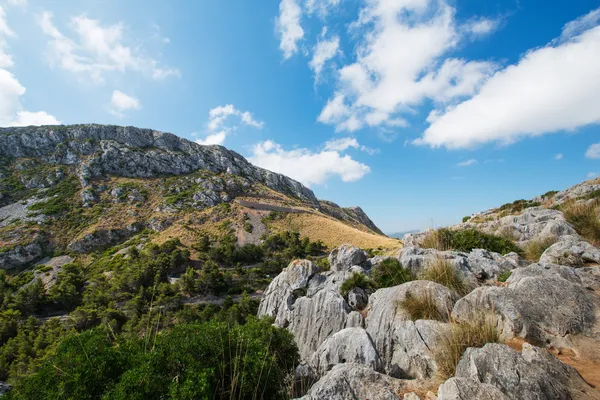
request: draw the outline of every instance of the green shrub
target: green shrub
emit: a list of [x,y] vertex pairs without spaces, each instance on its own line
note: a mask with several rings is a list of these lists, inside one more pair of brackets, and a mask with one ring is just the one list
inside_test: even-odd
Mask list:
[[397,259],[393,258],[387,258],[373,268],[371,272],[371,278],[378,289],[379,288],[383,288],[395,286],[411,281],[416,279],[416,278],[410,269],[403,267]]
[[451,230],[446,228],[442,228],[435,231],[430,231],[420,244],[425,248],[434,248],[443,251],[452,249],[457,251],[468,252],[474,249],[483,249],[504,255],[511,252],[515,252],[519,254],[523,253],[522,249],[510,238],[485,233],[473,228],[457,230]]
[[466,216],[462,218],[462,222],[465,223],[471,219],[471,216]]
[[246,221],[245,221],[243,226],[245,231],[249,233],[252,233],[254,229],[253,225],[250,222]]
[[421,279],[438,283],[454,291],[461,296],[463,296],[469,293],[470,289],[466,282],[462,278],[459,272],[454,268],[450,262],[442,258],[434,258],[421,275]]
[[66,337],[59,345],[55,354],[47,359],[37,372],[15,382],[13,391],[8,395],[8,399],[120,399],[196,399],[203,398],[234,399],[287,398],[285,388],[286,378],[298,363],[297,349],[290,333],[271,325],[270,321],[253,319],[242,325],[214,322],[199,324],[182,324],[174,327],[170,332],[113,343],[108,332],[103,329],[96,329]]
[[411,321],[422,320],[428,320],[447,321],[451,310],[447,310],[446,314],[442,313],[438,308],[434,297],[429,293],[425,293],[424,295],[416,296],[409,292],[408,292],[403,300],[398,304],[409,314]]
[[353,288],[357,287],[362,289],[368,293],[374,291],[375,287],[374,283],[366,276],[360,273],[353,273],[353,275],[349,278],[344,281],[340,288],[340,294],[345,298],[347,298],[348,294]]
[[506,282],[508,278],[512,275],[512,271],[504,271],[500,273],[497,278],[498,282]]

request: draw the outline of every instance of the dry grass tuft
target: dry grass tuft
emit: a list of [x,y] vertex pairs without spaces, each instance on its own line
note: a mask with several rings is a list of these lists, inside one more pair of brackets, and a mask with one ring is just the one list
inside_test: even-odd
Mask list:
[[562,210],[566,219],[575,229],[575,230],[589,242],[595,246],[600,246],[600,220],[598,217],[600,209],[600,205],[597,200],[591,204],[585,203],[575,203],[562,208]]
[[456,368],[466,349],[470,347],[481,347],[488,343],[495,343],[499,342],[499,335],[495,323],[495,319],[493,313],[489,315],[483,314],[466,323],[453,323],[450,331],[440,339],[439,344],[436,349],[435,357],[438,368],[438,372],[442,379],[446,379],[455,375]]
[[417,296],[409,292],[408,292],[403,300],[398,304],[409,314],[411,321],[422,320],[434,320],[446,322],[450,313],[449,309],[444,315],[438,308],[434,297],[429,293]]
[[527,243],[524,247],[524,256],[529,262],[537,263],[544,251],[557,242],[557,238],[552,236],[551,237],[547,237],[536,240],[532,240]]
[[432,260],[421,275],[421,279],[438,283],[454,291],[462,297],[470,292],[470,287],[462,278],[460,274],[449,261],[439,257]]
[[425,237],[419,243],[422,248],[429,248],[436,249],[440,251],[445,251],[450,250],[450,246],[449,246],[448,242],[443,234],[444,231],[438,229],[434,230],[432,229],[427,232]]

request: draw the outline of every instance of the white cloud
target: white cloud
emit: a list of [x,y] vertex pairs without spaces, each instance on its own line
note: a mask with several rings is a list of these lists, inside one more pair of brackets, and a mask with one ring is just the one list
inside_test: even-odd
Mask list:
[[470,21],[465,25],[465,29],[469,32],[476,36],[483,36],[489,34],[495,30],[496,30],[499,24],[498,20],[489,19],[485,18],[477,18]]
[[26,7],[28,2],[27,0],[8,0],[7,3],[12,6]]
[[559,160],[563,159],[563,154],[561,153],[557,153],[559,154],[556,154],[554,158],[555,160]]
[[[534,136],[566,130],[571,131],[583,126],[600,122],[600,73],[600,26],[586,29],[579,36],[569,37],[574,32],[580,31],[568,23],[559,44],[552,43],[544,47],[533,49],[526,53],[519,62],[495,73],[472,98],[444,111],[437,111],[436,115],[422,137],[414,142],[435,147],[444,146],[448,148],[467,148],[494,141],[508,144],[526,136]],[[576,23],[577,27],[589,26],[589,17],[583,17],[584,22]],[[597,23],[596,10],[591,13]]]
[[[455,10],[443,0],[407,0],[401,1],[369,0],[360,12],[359,18],[352,26],[355,36],[361,38],[357,44],[355,60],[339,69],[339,79],[336,91],[318,118],[320,122],[336,125],[337,130],[356,130],[365,125],[374,126],[388,125],[393,126],[406,126],[406,121],[398,115],[403,112],[408,112],[428,99],[438,102],[447,102],[474,94],[479,87],[497,68],[494,63],[447,58],[447,54],[463,39],[473,35],[474,30],[480,33],[492,29],[490,21],[480,19],[478,25],[470,21],[469,30],[455,22]],[[345,113],[332,118],[330,108],[335,105]]]
[[329,150],[324,150],[320,152],[313,152],[306,148],[286,150],[280,145],[271,141],[265,141],[254,146],[249,161],[254,164],[263,168],[289,176],[301,182],[307,186],[324,183],[334,177],[338,177],[344,182],[350,182],[358,180],[371,171],[367,165],[357,162],[348,155],[344,155],[337,151]]
[[324,17],[329,13],[330,9],[334,8],[340,5],[341,0],[306,0],[305,6],[306,10],[309,15],[315,13],[316,13],[322,17]]
[[276,21],[276,29],[280,37],[280,49],[283,51],[284,59],[288,59],[297,52],[298,49],[297,42],[301,40],[304,35],[304,31],[300,23],[302,12],[301,8],[296,0],[282,0],[279,6],[279,15]]
[[132,96],[126,94],[118,90],[114,90],[111,97],[109,111],[115,115],[119,117],[123,117],[125,111],[132,110],[137,110],[141,109],[141,105],[140,100]]
[[587,14],[567,23],[563,28],[562,33],[559,39],[554,42],[561,42],[569,40],[585,32],[585,31],[595,27],[599,23],[600,19],[600,8],[599,8],[592,11]]
[[600,157],[600,143],[596,143],[589,146],[585,154],[586,159],[587,158],[594,159],[599,159]]
[[462,162],[460,162],[457,165],[457,166],[462,167],[471,166],[479,163],[478,162],[476,159],[470,159]]
[[324,149],[327,151],[344,151],[350,148],[354,148],[372,155],[376,154],[380,151],[378,149],[374,149],[360,144],[356,138],[344,137],[345,138],[334,139],[327,141],[324,145]]
[[590,179],[597,177],[599,175],[595,172],[590,172],[587,174],[587,178]]
[[70,21],[70,27],[74,30],[76,38],[70,38],[65,35],[54,25],[52,20],[53,16],[51,12],[45,12],[38,16],[38,23],[49,38],[47,53],[49,64],[71,72],[86,74],[96,83],[104,83],[104,74],[111,72],[123,72],[132,71],[142,73],[155,79],[162,79],[172,76],[179,76],[179,70],[169,67],[159,67],[157,61],[142,54],[137,47],[132,48],[125,44],[124,31],[124,25],[120,23],[113,25],[103,26],[99,20],[91,19],[84,15],[72,17]]
[[37,112],[30,112],[23,109],[21,102],[21,97],[25,94],[26,89],[8,69],[13,66],[12,56],[6,52],[6,38],[15,36],[13,31],[8,27],[5,10],[0,6],[0,126],[18,126],[31,125],[56,124],[60,122],[54,117],[43,111]]
[[309,64],[315,75],[315,79],[318,83],[323,68],[328,61],[335,57],[339,50],[340,38],[336,35],[334,35],[329,38],[326,37],[326,28],[324,28],[323,33],[314,48],[313,56]]
[[263,129],[264,122],[255,119],[250,111],[244,111],[238,110],[232,103],[227,105],[215,107],[209,111],[209,119],[207,125],[208,135],[203,139],[198,139],[196,142],[203,145],[214,144],[222,145],[229,134],[236,130],[241,123],[259,129]]

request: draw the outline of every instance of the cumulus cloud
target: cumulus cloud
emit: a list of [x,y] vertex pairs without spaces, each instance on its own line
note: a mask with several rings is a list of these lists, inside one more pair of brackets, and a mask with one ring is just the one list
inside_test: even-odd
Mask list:
[[280,39],[280,48],[283,53],[284,59],[288,59],[294,55],[298,50],[298,46],[297,43],[304,37],[304,31],[300,23],[302,13],[302,9],[296,0],[282,0],[279,6],[279,15],[276,21],[276,29]]
[[496,72],[472,98],[441,111],[436,111],[430,125],[415,143],[438,147],[443,146],[450,149],[473,147],[484,143],[496,141],[507,145],[525,136],[535,136],[567,130],[572,131],[580,127],[600,123],[600,109],[597,104],[600,99],[600,43],[599,9],[589,14],[565,26],[560,39],[540,48],[530,50],[515,64]]
[[20,126],[35,125],[58,124],[59,122],[55,117],[43,111],[35,112],[31,112],[23,109],[21,102],[21,98],[27,90],[7,68],[13,67],[12,55],[6,52],[7,47],[6,38],[12,38],[16,36],[8,25],[5,11],[0,5],[0,126]]
[[462,167],[472,166],[473,165],[478,164],[478,161],[475,159],[471,159],[461,162],[458,163],[457,166]]
[[314,48],[313,56],[309,63],[309,64],[315,75],[315,79],[318,83],[322,71],[326,63],[333,58],[334,58],[339,51],[340,41],[339,36],[335,35],[328,38],[326,36],[326,28],[324,28],[321,36]]
[[324,149],[327,151],[344,151],[351,148],[363,151],[371,155],[377,154],[379,151],[378,149],[374,149],[360,144],[356,138],[344,137],[345,138],[334,139],[327,141],[324,145]]
[[482,36],[487,35],[496,30],[499,24],[499,20],[490,19],[486,18],[475,18],[467,23],[464,28],[466,31],[471,33],[476,36]]
[[391,2],[386,0],[371,0],[361,9],[358,20],[351,26],[359,39],[355,59],[338,70],[339,78],[336,91],[317,118],[319,122],[335,125],[337,130],[355,130],[365,126],[406,126],[406,122],[400,115],[429,99],[439,103],[445,103],[474,94],[479,87],[497,68],[496,64],[485,61],[472,61],[448,57],[448,53],[457,47],[460,41],[476,32],[481,34],[492,30],[492,22],[487,20],[470,21],[467,29],[456,22],[454,8],[442,0],[416,0]]
[[559,153],[555,155],[554,159],[557,160],[561,160],[563,158],[563,154],[561,153]]
[[209,119],[207,125],[208,134],[204,139],[199,139],[195,142],[205,145],[222,145],[229,134],[236,130],[240,124],[250,126],[259,129],[263,129],[264,122],[255,119],[250,111],[242,111],[238,109],[232,104],[215,107],[209,111]]
[[370,168],[366,165],[356,161],[349,156],[334,150],[324,150],[320,152],[314,152],[305,148],[286,150],[280,145],[269,140],[253,146],[249,161],[254,164],[263,168],[289,176],[301,182],[307,186],[324,183],[330,179],[338,177],[344,182],[350,182],[358,180],[370,172]]
[[596,143],[589,146],[585,154],[586,159],[587,158],[594,159],[599,159],[600,157],[600,143]]
[[84,15],[77,16],[70,18],[70,26],[74,32],[73,38],[64,34],[53,24],[53,16],[51,12],[44,12],[38,16],[38,23],[45,35],[49,37],[46,55],[51,66],[55,66],[67,71],[87,75],[96,83],[104,83],[104,74],[111,72],[125,72],[130,71],[142,73],[154,79],[162,79],[172,76],[179,76],[179,69],[168,67],[160,67],[158,61],[141,53],[138,48],[126,45],[124,34],[124,25],[120,23],[113,25],[102,25],[99,20],[91,19]]
[[306,0],[305,6],[306,10],[309,15],[315,13],[324,18],[331,10],[335,8],[341,4],[341,0]]
[[120,118],[124,116],[124,112],[130,110],[137,110],[141,109],[141,104],[139,100],[135,97],[126,94],[118,90],[114,90],[111,97],[109,111]]

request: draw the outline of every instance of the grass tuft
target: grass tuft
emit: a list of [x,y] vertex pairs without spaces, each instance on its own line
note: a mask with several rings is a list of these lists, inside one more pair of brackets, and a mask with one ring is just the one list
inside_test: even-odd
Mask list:
[[352,276],[344,281],[340,288],[340,293],[345,299],[353,288],[358,287],[362,289],[367,293],[372,292],[375,288],[374,283],[368,277],[363,274],[354,272]]
[[450,262],[440,257],[433,259],[433,260],[421,275],[421,279],[438,283],[454,291],[461,296],[467,295],[470,291],[469,285],[463,280],[460,274],[453,266]]
[[471,228],[456,230],[442,228],[437,230],[431,230],[420,242],[421,247],[426,248],[433,248],[441,251],[452,250],[465,252],[469,252],[474,249],[483,249],[504,255],[511,252],[515,252],[522,255],[522,249],[509,237],[503,237],[482,232],[476,229]]
[[384,260],[372,269],[371,273],[371,277],[378,288],[383,288],[395,286],[417,279],[410,269],[403,267],[397,259],[393,258],[389,258]]
[[552,236],[536,240],[532,240],[527,243],[524,247],[524,256],[529,262],[537,263],[544,251],[557,242],[557,238]]
[[436,349],[435,356],[439,375],[444,379],[454,376],[458,364],[466,349],[470,347],[481,347],[488,343],[495,343],[499,342],[499,334],[496,327],[494,315],[482,315],[468,322],[462,323],[453,323],[450,331],[440,339],[439,344]]
[[412,293],[408,292],[403,300],[398,304],[409,314],[411,321],[422,320],[433,320],[446,322],[450,313],[450,310],[445,314],[438,309],[435,299],[430,293],[426,293],[423,295],[413,295]]
[[575,203],[562,208],[562,210],[567,221],[569,223],[574,227],[577,232],[589,242],[595,246],[600,246],[600,221],[598,217],[600,206],[598,202],[595,202],[591,204],[583,203]]

